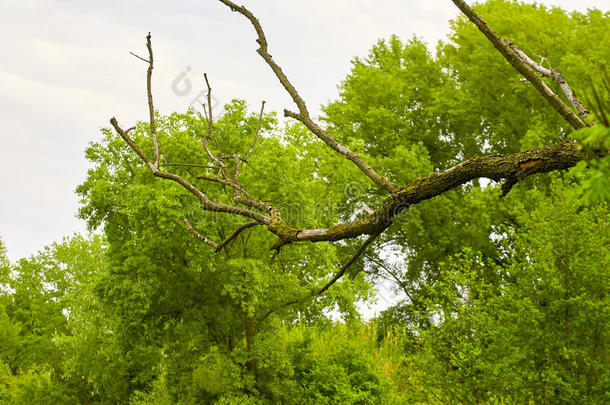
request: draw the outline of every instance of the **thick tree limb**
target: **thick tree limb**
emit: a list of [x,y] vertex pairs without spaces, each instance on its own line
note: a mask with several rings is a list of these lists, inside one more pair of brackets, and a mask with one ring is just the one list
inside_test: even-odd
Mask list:
[[587,126],[585,122],[568,107],[546,84],[536,73],[536,71],[525,61],[478,16],[470,6],[463,0],[452,0],[455,5],[464,13],[490,41],[494,46],[514,68],[526,78],[555,110],[575,129],[583,128]]
[[507,194],[512,186],[521,180],[535,173],[543,173],[570,168],[586,157],[581,153],[578,143],[564,142],[550,146],[513,154],[501,155],[475,156],[451,168],[415,180],[387,198],[379,209],[362,219],[325,229],[296,230],[289,228],[274,229],[271,223],[268,228],[280,238],[274,249],[289,243],[305,241],[335,241],[357,237],[364,234],[371,235],[384,230],[391,225],[392,219],[410,206],[431,198],[478,178],[488,178],[495,181],[506,181],[503,187],[503,195]]

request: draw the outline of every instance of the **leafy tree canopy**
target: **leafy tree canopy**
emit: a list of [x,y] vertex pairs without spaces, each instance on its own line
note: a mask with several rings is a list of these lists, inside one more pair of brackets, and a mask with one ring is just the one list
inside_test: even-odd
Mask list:
[[[116,122],[85,153],[93,165],[77,192],[81,198],[80,217],[87,221],[93,237],[72,236],[16,263],[10,263],[0,240],[0,402],[15,404],[127,403],[310,404],[496,403],[604,403],[609,401],[610,232],[608,211],[610,84],[603,61],[610,60],[608,14],[594,9],[584,14],[501,0],[490,0],[475,7],[490,27],[546,69],[556,69],[592,113],[584,119],[575,105],[569,120],[538,93],[532,77],[526,82],[465,16],[452,21],[450,37],[433,50],[418,39],[387,38],[374,45],[367,56],[355,59],[336,100],[323,107],[322,127],[315,123],[285,76],[275,72],[297,104],[296,122],[281,122],[274,113],[251,113],[243,101],[233,99],[217,117],[212,111],[160,114],[151,105],[152,119],[125,131]],[[375,286],[387,279],[404,299],[374,319],[363,321],[357,303],[375,298]],[[498,158],[498,163],[487,175],[499,183],[472,179],[449,184],[442,176]],[[537,76],[536,83],[546,85],[565,106],[571,103],[556,79]],[[537,169],[540,154],[568,156],[567,164]],[[273,68],[275,62],[268,56],[262,28],[258,34],[261,57]],[[435,180],[447,186],[439,192],[417,194]],[[493,170],[515,164],[519,171],[495,176]],[[251,20],[247,11],[227,0],[219,0]],[[584,128],[571,131],[582,120]],[[206,191],[203,199],[193,189]]]

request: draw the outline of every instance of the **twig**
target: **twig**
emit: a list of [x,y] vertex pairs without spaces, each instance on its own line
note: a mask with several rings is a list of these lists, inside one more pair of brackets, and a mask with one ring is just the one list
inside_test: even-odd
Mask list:
[[389,265],[387,265],[382,261],[376,258],[372,258],[372,261],[381,268],[392,277],[392,278],[399,286],[408,298],[413,302],[414,302],[413,298],[407,288],[407,285],[395,274],[393,270],[390,269]]
[[[256,129],[254,136],[253,142],[245,157],[238,156],[238,155],[234,156],[236,163],[235,174],[234,179],[235,177],[235,182],[239,182],[241,167],[243,162],[247,162],[253,151],[256,145],[257,139],[262,126],[262,122],[265,103],[265,101],[262,101]],[[236,188],[235,193],[236,191],[235,197],[238,198],[238,192]]]
[[246,223],[245,223],[240,226],[225,239],[219,244],[217,245],[215,249],[215,253],[219,252],[234,239],[243,231],[249,228],[261,224],[257,221],[251,221]]
[[350,266],[359,258],[366,249],[382,232],[376,232],[368,237],[366,241],[365,241],[351,258],[342,265],[342,266],[332,279],[321,288],[318,290],[317,295],[321,295],[342,277]]
[[234,190],[235,202],[249,207],[254,208],[266,213],[279,212],[278,210],[268,203],[255,198],[244,188],[235,182],[217,177],[201,176],[196,176],[197,179],[213,182],[230,187]]
[[185,167],[192,167],[210,169],[217,169],[217,167],[215,166],[204,165],[187,163],[165,163],[162,165],[166,166]]
[[213,134],[213,120],[211,100],[211,87],[207,77],[207,73],[203,73],[208,90],[207,94],[208,104],[207,109],[205,104],[203,105],[204,111],[207,115],[206,119],[207,123],[207,133],[202,135],[202,145],[205,151],[209,158],[215,162],[219,166],[219,170],[225,173],[225,177],[230,178],[226,169],[226,164],[220,159],[215,156],[210,150],[207,145],[207,140],[211,137],[213,137],[216,143],[220,153],[222,153],[220,146],[216,138]]
[[130,51],[129,53],[135,57],[149,64],[150,64],[150,61],[149,60],[139,56],[139,55],[136,54]]
[[208,108],[207,110],[209,114],[209,129],[208,136],[212,136],[219,151],[222,154],[221,146],[213,131],[213,108],[211,100],[211,92],[212,90],[206,73],[204,73],[204,79],[208,90],[207,95],[207,102]]
[[218,244],[211,240],[206,237],[193,228],[189,220],[185,218],[184,221],[185,224],[190,233],[194,235],[199,239],[210,246],[216,249],[218,249]]
[[264,111],[265,101],[262,101],[257,126],[254,137],[253,142],[248,152],[243,160],[247,161],[254,149],[256,145],[257,139],[261,129],[262,123],[263,113]]

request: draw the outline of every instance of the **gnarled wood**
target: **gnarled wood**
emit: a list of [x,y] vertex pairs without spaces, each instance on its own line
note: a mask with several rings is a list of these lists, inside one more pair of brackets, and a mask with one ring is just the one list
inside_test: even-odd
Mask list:
[[535,174],[570,168],[585,157],[581,152],[578,144],[571,142],[563,142],[548,147],[535,149],[513,154],[501,155],[476,156],[448,169],[415,180],[387,198],[379,209],[362,219],[325,229],[296,230],[291,228],[276,230],[269,228],[281,239],[273,248],[293,242],[312,241],[335,241],[357,237],[364,234],[370,235],[383,230],[390,226],[394,217],[410,206],[442,194],[447,191],[479,178],[487,178],[498,182],[504,180],[503,195],[507,194],[512,186],[526,177]]
[[[153,66],[152,47],[149,34],[146,41],[149,54],[147,77],[151,137],[153,142],[154,160],[150,159],[129,136],[129,130],[123,130],[114,117],[110,122],[116,131],[149,168],[154,176],[174,181],[194,195],[200,202],[203,210],[243,216],[252,220],[236,229],[230,236],[220,243],[212,241],[195,230],[189,222],[185,221],[188,230],[205,243],[219,251],[244,230],[255,225],[263,225],[279,239],[272,248],[278,250],[287,244],[298,242],[336,241],[369,235],[365,242],[351,259],[346,262],[335,276],[316,293],[321,294],[340,278],[373,240],[391,226],[394,217],[415,204],[442,194],[447,191],[479,178],[487,178],[497,182],[504,181],[501,195],[506,195],[514,184],[531,175],[570,168],[585,157],[576,143],[566,142],[513,154],[503,155],[474,156],[448,169],[419,178],[404,186],[397,185],[379,174],[360,157],[339,143],[311,119],[305,103],[279,66],[268,53],[266,39],[260,23],[250,11],[228,0],[218,0],[245,17],[253,24],[257,34],[259,46],[258,53],[272,70],[298,107],[298,112],[285,111],[286,116],[299,120],[314,134],[331,148],[351,161],[370,179],[389,194],[381,206],[358,220],[342,223],[326,229],[300,229],[286,223],[278,210],[268,203],[253,197],[239,183],[240,171],[255,147],[263,115],[264,101],[260,112],[258,124],[252,145],[245,158],[237,155],[224,156],[214,133],[211,106],[211,88],[205,75],[208,92],[208,104],[204,120],[208,131],[202,135],[202,145],[218,172],[217,177],[199,176],[197,178],[232,187],[234,204],[225,204],[211,200],[206,193],[179,175],[159,169],[159,146],[157,141],[152,100],[151,79]],[[487,37],[509,62],[532,83],[554,109],[560,113],[574,128],[582,128],[587,125],[560,99],[545,84],[525,57],[507,41],[503,40],[462,0],[452,0],[464,13]],[[219,154],[215,155],[208,149],[206,141],[211,138],[217,143]],[[234,173],[230,173],[224,159],[235,159],[236,169]],[[187,163],[164,165],[167,166],[203,166]]]

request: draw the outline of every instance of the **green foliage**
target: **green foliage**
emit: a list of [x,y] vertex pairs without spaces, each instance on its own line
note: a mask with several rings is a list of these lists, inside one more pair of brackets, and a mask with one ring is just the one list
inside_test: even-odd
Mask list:
[[360,326],[356,324],[336,325],[331,329],[321,331],[296,329],[286,340],[287,350],[293,356],[294,378],[302,389],[300,399],[292,403],[315,404],[361,404],[398,403],[398,394],[394,392],[395,388],[390,374],[392,365],[388,353],[380,351],[374,338],[373,327]]
[[502,265],[482,260],[480,255],[470,251],[443,267],[442,278],[429,286],[428,312],[437,322],[417,337],[418,344],[408,358],[418,372],[417,379],[430,389],[426,402],[440,397],[441,402],[481,403],[498,395],[512,403],[604,403],[609,400],[607,388],[610,378],[607,365],[610,360],[610,329],[607,320],[610,315],[610,302],[606,292],[610,281],[610,256],[605,248],[610,241],[608,209],[604,206],[578,211],[574,205],[560,197],[542,203],[537,210],[521,215],[522,226],[511,236],[511,246],[507,248],[507,261]]
[[[405,210],[375,246],[340,281],[319,298],[311,294],[331,277],[360,241],[288,245],[275,255],[268,250],[276,238],[261,227],[250,227],[218,254],[190,234],[183,224],[186,217],[198,231],[219,242],[246,219],[203,211],[194,197],[177,184],[155,178],[119,136],[108,129],[85,152],[93,167],[77,190],[82,202],[79,216],[103,236],[71,237],[19,262],[10,264],[0,240],[0,403],[267,404],[542,403],[609,403],[610,275],[608,194],[610,174],[607,89],[600,61],[610,60],[608,14],[593,9],[584,14],[502,0],[489,0],[476,9],[499,34],[561,73],[593,111],[595,126],[569,134],[565,123],[462,16],[454,21],[450,37],[432,52],[418,38],[380,40],[365,58],[357,58],[340,88],[340,97],[323,108],[329,132],[400,185],[478,154],[514,152],[573,137],[592,158],[566,173],[555,173],[522,181],[502,200],[497,185],[476,181]],[[356,168],[298,124],[279,125],[274,114],[264,114],[256,149],[243,167],[240,183],[252,194],[278,207],[288,224],[305,228],[326,228],[376,207],[383,197]],[[234,193],[199,177],[217,175],[206,168],[170,165],[174,163],[212,164],[200,144],[206,125],[193,111],[156,116],[163,166],[201,188],[213,200],[231,204]],[[252,143],[259,116],[248,112],[244,101],[233,100],[214,124],[224,154],[245,154]],[[373,296],[370,282],[389,279],[406,300],[364,324],[356,304]],[[153,153],[148,124],[140,122],[130,134],[147,155]],[[341,314],[343,322],[330,321],[329,312]]]
[[602,91],[592,88],[595,102],[590,101],[594,111],[593,118],[600,124],[577,131],[572,135],[582,146],[582,150],[591,160],[581,162],[573,169],[573,173],[580,178],[580,186],[576,191],[576,197],[581,205],[590,205],[610,201],[610,81],[607,70],[601,87]]
[[[298,316],[311,321],[324,319],[323,310],[337,304],[346,317],[357,317],[354,301],[368,295],[369,287],[362,275],[356,274],[319,299],[309,298],[313,290],[325,281],[343,259],[340,246],[317,244],[287,246],[275,258],[268,250],[275,240],[263,229],[249,228],[218,255],[186,230],[183,220],[187,217],[195,228],[219,242],[240,224],[240,219],[201,211],[196,199],[178,185],[165,181],[154,180],[145,165],[131,157],[117,135],[106,130],[103,142],[91,145],[86,154],[96,164],[78,190],[84,204],[80,212],[92,228],[103,227],[108,243],[109,275],[97,283],[96,290],[115,322],[111,327],[127,369],[127,390],[145,393],[158,386],[161,377],[172,401],[208,402],[236,392],[264,392],[265,365],[276,356],[267,347],[279,325],[275,321],[279,315],[288,322]],[[337,220],[337,207],[345,202],[341,183],[329,183],[330,173],[347,164],[307,136],[300,126],[288,126],[280,133],[273,115],[264,115],[262,123],[263,131],[252,156],[242,170],[241,183],[253,195],[262,196],[278,207],[287,221],[311,227],[327,227]],[[203,124],[193,111],[157,117],[158,133],[164,156],[162,164],[188,162],[212,164],[199,143]],[[258,122],[258,116],[247,114],[245,102],[235,101],[225,107],[225,113],[216,123],[216,136],[221,140],[224,154],[242,153],[245,138],[249,146]],[[232,194],[215,184],[196,179],[207,169],[170,166],[177,173],[202,188],[214,201],[231,202]],[[150,147],[145,125],[139,125],[133,135],[135,141],[146,149]],[[285,140],[297,138],[301,141],[289,145]],[[295,298],[302,302],[287,306]]]
[[[77,236],[60,243],[56,243],[28,259],[23,259],[15,265],[11,265],[4,282],[7,287],[0,295],[0,343],[0,394],[7,403],[24,404],[78,403],[90,398],[93,390],[91,379],[84,377],[104,367],[103,363],[90,362],[82,374],[74,375],[71,366],[77,352],[86,353],[88,358],[108,342],[99,342],[85,346],[71,346],[77,341],[83,342],[84,336],[83,326],[89,324],[89,328],[101,326],[92,324],[94,312],[86,313],[85,308],[95,308],[96,298],[92,291],[92,281],[104,274],[103,241],[98,237],[87,239]],[[98,335],[105,332],[98,329]]]
[[[394,181],[404,184],[435,169],[443,169],[475,154],[515,152],[556,142],[569,131],[566,123],[536,92],[530,84],[520,81],[520,77],[469,21],[461,16],[453,22],[448,42],[440,42],[433,55],[417,37],[405,42],[395,37],[377,42],[366,58],[355,58],[351,72],[340,86],[340,98],[323,108],[331,132]],[[489,187],[481,192],[478,181],[468,185],[412,207],[396,220],[396,225],[383,235],[383,244],[390,244],[408,258],[406,265],[395,272],[404,287],[415,290],[438,272],[438,263],[448,256],[458,254],[467,239],[471,248],[495,260],[501,252],[492,235],[511,221],[508,205],[498,199],[499,190]],[[584,99],[594,96],[586,77],[601,77],[604,69],[597,61],[610,59],[608,47],[608,20],[600,11],[591,10],[585,15],[577,13],[568,14],[560,9],[497,0],[478,5],[477,10],[499,34],[512,40],[530,55],[540,55],[546,66],[557,68]],[[607,177],[592,175],[589,193],[606,193]],[[547,187],[548,180],[537,177],[523,182],[512,192],[517,194],[522,187]],[[365,190],[357,199],[371,206],[378,201],[375,190]],[[559,95],[563,93],[552,81],[547,82]],[[605,166],[605,160],[591,164]]]

